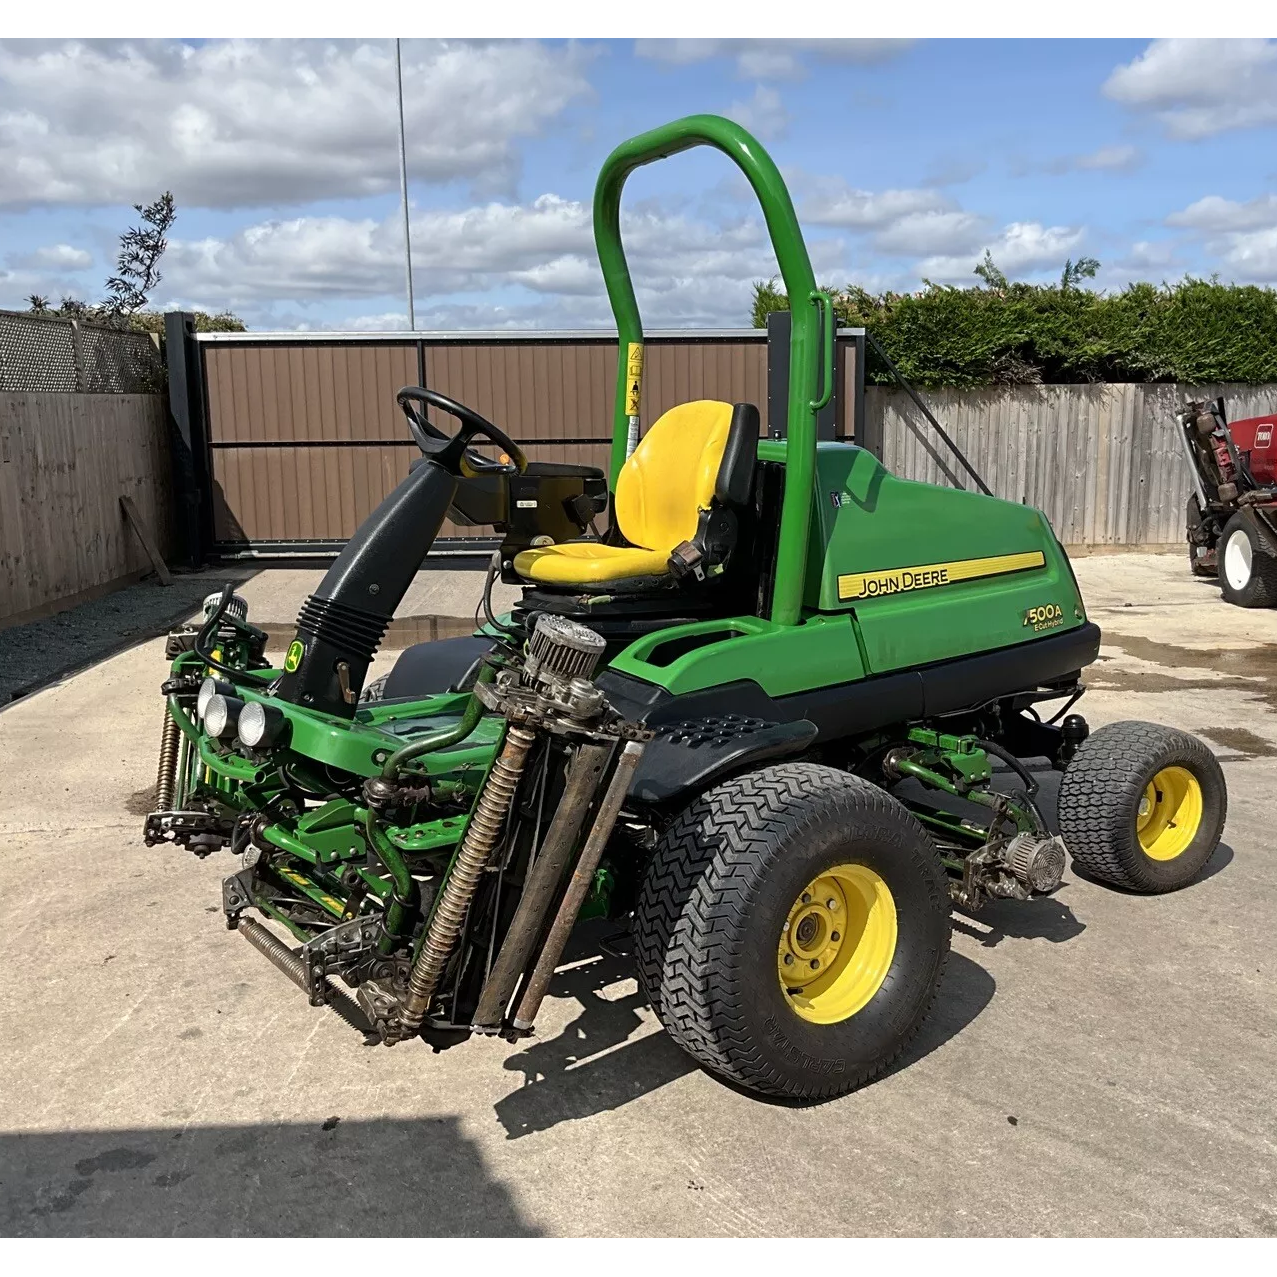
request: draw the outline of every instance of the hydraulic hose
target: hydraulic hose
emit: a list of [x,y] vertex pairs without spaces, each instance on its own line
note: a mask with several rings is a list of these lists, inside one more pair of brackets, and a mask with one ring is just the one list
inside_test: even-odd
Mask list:
[[[453,726],[436,730],[404,746],[391,755],[383,766],[382,777],[388,780],[394,779],[406,763],[422,755],[455,745],[471,734],[484,714],[484,707],[481,701],[472,693],[459,722]],[[489,683],[495,676],[495,668],[486,662],[479,671],[476,683]]]
[[391,876],[394,886],[386,912],[382,936],[378,943],[378,952],[387,953],[393,948],[393,940],[404,933],[407,912],[415,906],[416,885],[400,852],[382,830],[375,814],[370,808],[364,812],[364,826],[369,848]]
[[489,625],[493,628],[508,635],[514,636],[517,632],[516,628],[503,624],[497,620],[492,610],[491,597],[491,590],[501,563],[501,551],[494,552],[485,575],[485,579],[481,597],[484,614]]
[[1026,788],[1026,795],[1031,798],[1038,792],[1039,784],[1021,761],[1008,751],[995,743],[985,740],[977,739],[977,743],[986,753],[996,756],[1005,763],[1024,780]]

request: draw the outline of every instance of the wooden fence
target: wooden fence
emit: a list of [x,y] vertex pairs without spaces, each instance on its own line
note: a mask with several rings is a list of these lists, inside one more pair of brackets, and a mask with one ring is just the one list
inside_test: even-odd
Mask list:
[[[996,495],[1043,508],[1061,541],[1073,550],[1183,546],[1186,502],[1193,484],[1173,417],[1186,399],[1224,395],[1230,420],[1277,412],[1277,386],[1221,385],[1195,388],[1173,384],[1093,384],[924,391],[924,401]],[[945,484],[945,467],[963,479],[961,469],[903,390],[876,386],[865,389],[866,444],[878,452],[888,469],[903,477]]]
[[107,592],[149,570],[149,559],[121,511],[120,497],[131,496],[144,523],[165,549],[171,539],[170,464],[167,406],[159,394],[0,393],[0,626],[15,624]]

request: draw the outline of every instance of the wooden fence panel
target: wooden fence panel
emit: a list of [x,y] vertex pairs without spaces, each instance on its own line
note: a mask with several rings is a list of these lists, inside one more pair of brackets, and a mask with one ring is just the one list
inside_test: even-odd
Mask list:
[[160,395],[48,393],[0,393],[0,624],[53,609],[60,603],[150,569],[148,557],[121,513],[120,496],[129,495],[164,551],[171,543],[172,521],[167,413]]
[[[1185,507],[1193,483],[1176,432],[1174,415],[1186,399],[1224,395],[1230,418],[1239,419],[1277,410],[1277,386],[1093,384],[927,391],[928,406],[997,496],[1043,508],[1061,541],[1074,548],[1169,547],[1183,542]],[[974,486],[903,391],[875,385],[866,389],[866,418],[871,437],[881,438],[884,465],[902,477],[944,484],[946,466],[969,487]]]

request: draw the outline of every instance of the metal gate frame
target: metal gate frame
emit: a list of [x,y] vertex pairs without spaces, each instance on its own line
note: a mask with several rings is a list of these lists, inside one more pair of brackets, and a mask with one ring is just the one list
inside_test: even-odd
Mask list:
[[[616,335],[606,330],[570,331],[533,330],[448,332],[431,331],[310,333],[288,332],[196,333],[191,316],[176,311],[166,316],[166,346],[173,431],[174,484],[183,564],[193,569],[209,559],[332,559],[345,540],[311,538],[218,540],[215,524],[215,486],[219,477],[218,454],[230,449],[415,447],[405,428],[402,438],[215,439],[210,414],[209,351],[229,347],[384,347],[415,354],[416,383],[429,386],[433,351],[442,356],[465,347],[615,347]],[[766,329],[660,330],[644,335],[648,347],[766,343],[766,404],[759,404],[766,420],[769,405],[784,404],[788,378],[787,314]],[[821,423],[821,438],[853,439],[864,419],[865,330],[848,328],[837,330],[838,363],[834,404]],[[497,537],[441,536],[430,554],[436,558],[486,556],[498,545]],[[604,447],[612,442],[604,415],[595,434],[574,436],[538,434],[536,438],[514,436],[521,445],[539,446]],[[854,359],[852,378],[844,390],[847,355]],[[557,419],[556,405],[551,402],[541,409]],[[403,360],[410,371],[414,359]],[[778,438],[784,430],[769,430]]]

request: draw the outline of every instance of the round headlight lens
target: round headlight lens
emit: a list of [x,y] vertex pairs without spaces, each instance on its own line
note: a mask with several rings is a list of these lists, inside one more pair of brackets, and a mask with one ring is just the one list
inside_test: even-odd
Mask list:
[[238,717],[244,703],[237,698],[218,693],[212,696],[207,705],[203,720],[205,729],[212,736],[225,740],[233,738],[236,734]]
[[202,720],[206,713],[209,703],[213,696],[220,694],[225,696],[233,694],[234,688],[229,684],[210,676],[201,683],[197,699],[197,715]]
[[271,746],[279,740],[287,725],[286,716],[277,708],[256,701],[246,704],[238,719],[238,734],[241,741],[250,747]]
[[238,730],[239,737],[244,744],[254,747],[260,743],[265,734],[266,720],[264,708],[259,702],[248,702],[239,717]]

